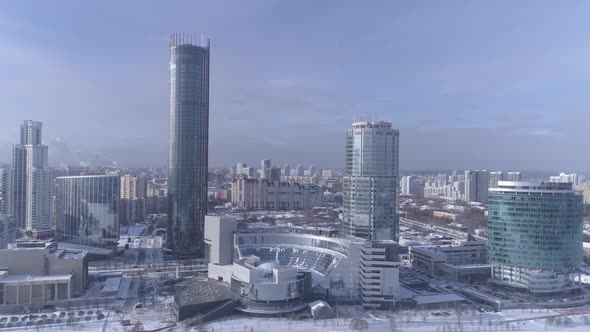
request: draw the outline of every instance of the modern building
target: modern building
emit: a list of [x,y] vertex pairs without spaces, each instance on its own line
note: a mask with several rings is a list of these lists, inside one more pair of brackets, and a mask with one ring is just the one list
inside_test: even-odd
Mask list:
[[391,240],[385,240],[383,241],[367,241],[361,250],[360,271],[360,285],[362,296],[362,303],[365,308],[386,310],[393,308],[400,295],[399,267],[401,264],[398,253],[397,247],[397,243]]
[[235,167],[235,174],[238,176],[243,174],[243,169],[247,167],[247,164],[242,162],[238,163],[237,163]]
[[13,157],[11,175],[11,212],[15,219],[18,228],[26,232],[46,232],[52,229],[53,225],[52,218],[53,172],[48,166],[48,147],[42,144],[42,122],[27,120],[20,127],[20,144],[13,145]]
[[211,249],[208,273],[210,280],[229,284],[233,298],[238,300],[237,310],[258,315],[278,314],[298,311],[317,299],[337,303],[362,303],[368,308],[388,308],[398,300],[399,274],[396,244],[392,241],[374,242],[354,237],[340,238],[308,234],[272,232],[254,233],[242,233],[237,230],[235,219],[220,217],[207,218],[206,230],[208,245]]
[[402,176],[400,182],[400,189],[401,187],[400,194],[402,195],[404,195],[407,196],[412,194],[410,192],[412,183],[415,178],[414,176]]
[[486,241],[476,239],[469,235],[467,240],[458,245],[450,245],[412,246],[409,248],[410,260],[412,268],[426,273],[432,277],[442,277],[454,282],[462,282],[485,281],[490,277],[490,266],[487,262],[487,245]]
[[12,188],[11,190],[12,182],[12,171],[10,167],[0,168],[0,215],[12,215],[11,207],[11,200]]
[[276,182],[281,180],[281,169],[277,167],[272,167],[270,170],[270,175],[269,180],[272,182]]
[[490,189],[488,207],[488,260],[493,264],[492,275],[493,282],[537,295],[546,295],[575,290],[574,276],[582,264],[583,250],[582,239],[583,233],[583,200],[581,192],[572,189],[572,184],[559,182],[519,182],[501,181],[497,188]]
[[56,237],[60,241],[92,246],[117,242],[119,238],[120,180],[119,175],[87,175],[83,176],[69,176],[56,178],[55,212],[56,228]]
[[504,173],[501,171],[491,171],[493,172],[489,172],[489,188],[493,188],[497,187],[499,181],[501,181],[505,180],[504,177]]
[[487,203],[487,199],[489,183],[489,176],[488,171],[484,170],[466,170],[465,173],[465,200],[469,202],[478,202],[483,204]]
[[168,218],[167,247],[180,255],[204,256],[204,218],[207,212],[208,170],[209,92],[209,72],[210,48],[208,40],[200,46],[196,45],[188,34],[173,34],[170,39],[170,107],[168,201]]
[[367,239],[374,240],[395,240],[398,236],[399,225],[397,188],[399,184],[398,172],[399,158],[399,131],[392,128],[391,123],[382,121],[374,122],[359,122],[353,123],[352,128],[346,131],[346,155],[345,172],[343,180],[343,229],[345,233]]
[[59,302],[63,305],[71,298],[82,293],[87,284],[88,270],[87,251],[82,251],[58,249],[57,243],[32,241],[28,242],[18,242],[12,245],[8,249],[0,250],[0,300],[0,305],[41,305]]
[[121,191],[120,198],[121,196],[120,215],[120,224],[128,224],[145,221],[146,202],[147,194],[147,178],[138,176],[125,175],[121,177]]
[[249,179],[241,177],[232,181],[232,193],[231,195],[232,203],[241,208],[260,210],[308,210],[322,205],[322,190],[321,186],[310,184],[302,184],[291,182],[272,182],[267,180],[257,179]]

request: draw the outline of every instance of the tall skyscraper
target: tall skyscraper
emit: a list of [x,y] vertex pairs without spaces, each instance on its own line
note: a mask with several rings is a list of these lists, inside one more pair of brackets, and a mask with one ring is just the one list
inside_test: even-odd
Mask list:
[[484,170],[469,170],[465,172],[465,200],[469,202],[475,202],[486,203],[487,199],[489,183],[489,178],[488,171]]
[[573,274],[582,264],[583,250],[583,197],[580,191],[572,190],[572,183],[530,182],[517,182],[501,181],[497,188],[490,188],[488,200],[488,258],[492,266],[492,280],[497,283],[521,289],[536,295],[547,295],[574,289]]
[[55,179],[56,185],[55,205],[56,237],[61,241],[87,245],[95,245],[107,242],[117,242],[119,237],[120,181],[119,175],[85,175],[83,176],[73,176],[59,177]]
[[52,217],[53,173],[48,166],[48,147],[42,144],[42,122],[27,120],[21,125],[20,136],[20,144],[14,145],[13,150],[13,161],[11,173],[11,197],[11,211],[15,219],[18,228],[25,231],[40,232],[48,231],[53,228]]
[[346,155],[345,172],[343,180],[343,205],[344,209],[343,226],[344,232],[353,235],[372,240],[393,240],[398,238],[399,222],[397,211],[398,200],[397,198],[399,154],[399,131],[392,128],[391,123],[382,121],[375,122],[359,122],[353,123],[352,128],[346,131]]
[[261,160],[261,167],[259,170],[259,178],[262,179],[271,180],[271,171],[272,167],[271,160]]
[[200,46],[196,45],[189,36],[182,34],[171,35],[170,46],[171,55],[170,62],[169,165],[168,190],[168,222],[167,247],[177,254],[204,257],[204,218],[207,212],[208,148],[209,113],[209,70],[210,48],[208,40]]

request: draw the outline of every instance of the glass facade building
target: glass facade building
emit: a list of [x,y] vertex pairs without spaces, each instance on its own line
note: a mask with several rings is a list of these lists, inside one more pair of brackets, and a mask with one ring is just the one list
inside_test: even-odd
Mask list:
[[533,294],[552,294],[574,289],[573,276],[582,263],[583,253],[582,241],[583,231],[583,197],[580,191],[572,190],[572,183],[523,182],[499,181],[497,188],[491,188],[488,197],[488,260],[493,264],[492,275],[493,282],[522,289]]
[[166,246],[177,254],[183,255],[204,256],[204,219],[207,208],[209,98],[209,64],[210,50],[208,41],[202,46],[194,45],[188,35],[172,35],[170,42],[170,84],[169,149],[168,206],[168,228]]
[[398,238],[399,220],[397,210],[398,200],[397,189],[399,182],[398,176],[399,154],[399,131],[391,128],[391,123],[382,121],[375,122],[358,122],[353,124],[352,129],[348,129],[346,133],[346,154],[345,175],[343,179],[343,205],[344,209],[343,224],[343,229],[345,233],[367,239],[376,240],[394,240]]
[[87,245],[96,245],[108,242],[118,241],[119,237],[120,180],[119,175],[90,175],[86,176],[69,176],[56,178],[55,212],[56,230],[56,236],[61,241]]

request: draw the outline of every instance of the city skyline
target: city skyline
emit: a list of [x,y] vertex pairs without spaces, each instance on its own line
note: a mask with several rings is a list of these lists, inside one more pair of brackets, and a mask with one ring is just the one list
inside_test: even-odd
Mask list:
[[[167,74],[165,45],[170,31],[200,31],[218,41],[212,66],[211,135],[211,166],[228,166],[239,160],[269,158],[293,165],[304,164],[327,168],[343,168],[344,130],[355,120],[389,120],[405,136],[400,145],[400,169],[509,169],[588,172],[588,157],[576,151],[583,151],[583,124],[588,122],[584,89],[586,62],[590,49],[577,42],[588,24],[583,16],[585,3],[574,6],[507,4],[503,6],[449,4],[428,6],[385,3],[385,8],[350,5],[335,7],[328,3],[314,5],[311,12],[307,2],[271,4],[253,1],[247,10],[227,4],[184,4],[187,10],[145,5],[131,25],[126,14],[138,10],[132,2],[112,7],[107,1],[96,4],[2,4],[0,43],[6,51],[0,59],[0,64],[9,69],[0,82],[6,118],[0,125],[0,161],[8,162],[16,125],[28,117],[43,122],[53,164],[75,164],[99,159],[133,166],[166,164],[167,142],[167,96],[164,84]],[[86,21],[75,15],[63,15],[72,10],[92,10],[96,15]],[[540,149],[574,151],[548,160]],[[351,17],[372,17],[361,28],[348,24]],[[112,22],[112,29],[94,29],[102,21]],[[494,16],[506,12],[512,13],[496,23]],[[306,128],[304,137],[298,128]]]

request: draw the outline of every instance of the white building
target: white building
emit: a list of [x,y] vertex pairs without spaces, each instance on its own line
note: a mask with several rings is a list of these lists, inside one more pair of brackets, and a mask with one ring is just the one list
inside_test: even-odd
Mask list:
[[0,292],[0,305],[50,304],[56,302],[64,302],[83,292],[87,284],[88,272],[87,251],[59,250],[56,243],[35,242],[17,242],[8,249],[0,250]]
[[498,186],[498,182],[504,180],[504,175],[502,171],[491,171],[493,172],[489,172],[489,188],[495,188]]
[[506,177],[506,181],[521,181],[522,179],[521,172],[519,171],[512,171],[508,172]]
[[572,183],[574,187],[580,184],[585,181],[585,177],[577,174],[578,173],[561,173],[557,176],[550,176],[550,182]]
[[42,144],[42,122],[27,120],[21,126],[21,134],[20,143],[13,146],[13,158],[11,174],[12,187],[11,211],[19,228],[27,231],[42,232],[48,231],[53,227],[52,218],[53,172],[48,166],[48,147]]

